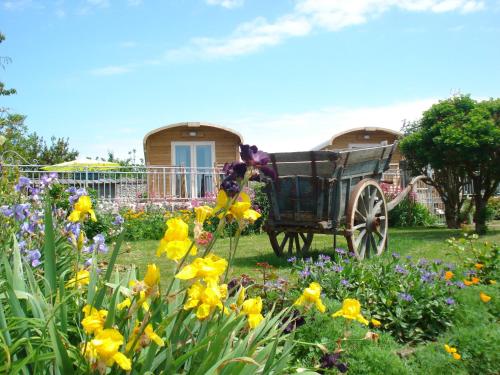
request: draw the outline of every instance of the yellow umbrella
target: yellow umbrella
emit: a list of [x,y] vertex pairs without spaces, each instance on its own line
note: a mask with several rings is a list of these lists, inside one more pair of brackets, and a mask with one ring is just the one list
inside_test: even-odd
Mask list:
[[41,169],[47,171],[60,172],[83,171],[96,171],[116,169],[121,166],[117,163],[93,160],[89,159],[77,159],[75,160],[61,163],[49,166],[42,167]]

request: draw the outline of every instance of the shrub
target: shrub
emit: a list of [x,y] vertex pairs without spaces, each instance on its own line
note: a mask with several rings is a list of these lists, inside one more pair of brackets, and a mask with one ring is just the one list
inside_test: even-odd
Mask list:
[[389,225],[396,227],[426,227],[434,225],[437,223],[436,217],[431,214],[425,205],[414,201],[411,197],[406,197],[404,200],[389,212]]
[[417,264],[407,259],[401,261],[396,253],[390,259],[381,257],[359,262],[343,249],[336,249],[338,256],[336,261],[327,256],[321,255],[316,262],[310,258],[305,260],[293,260],[294,268],[299,277],[299,285],[303,287],[312,281],[320,282],[326,296],[338,300],[348,298],[355,298],[359,300],[371,316],[382,322],[382,328],[392,334],[396,340],[403,342],[412,342],[433,339],[450,326],[449,319],[455,307],[452,295],[457,288],[451,280],[445,280],[445,273],[451,266],[444,267],[440,261],[428,261],[422,258]]

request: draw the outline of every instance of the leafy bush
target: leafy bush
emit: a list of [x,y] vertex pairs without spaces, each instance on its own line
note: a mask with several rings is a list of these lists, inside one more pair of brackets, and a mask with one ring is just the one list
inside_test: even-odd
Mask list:
[[389,225],[396,227],[426,227],[434,225],[437,223],[436,217],[431,214],[425,205],[414,201],[411,197],[406,197],[402,202],[389,212]]
[[411,342],[434,339],[450,325],[450,317],[455,307],[452,296],[457,287],[451,280],[445,280],[445,271],[450,269],[452,265],[443,266],[440,261],[429,261],[422,259],[415,263],[408,259],[402,260],[395,253],[391,259],[380,257],[360,262],[342,249],[337,249],[338,258],[336,261],[327,256],[321,256],[315,263],[312,259],[300,260],[293,260],[293,266],[299,277],[299,286],[303,287],[312,281],[320,283],[326,296],[338,300],[342,300],[349,297],[358,299],[371,316],[382,322],[382,328],[392,334],[396,340],[403,342]]
[[500,196],[496,196],[489,199],[487,206],[487,216],[488,220],[500,220]]

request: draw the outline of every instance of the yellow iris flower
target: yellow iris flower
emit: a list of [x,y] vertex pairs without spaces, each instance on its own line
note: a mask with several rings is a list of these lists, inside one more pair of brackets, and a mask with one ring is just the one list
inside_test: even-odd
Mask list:
[[207,218],[209,216],[212,214],[213,210],[211,207],[204,205],[203,206],[199,206],[194,208],[195,214],[195,222],[199,224],[203,224]]
[[91,200],[89,196],[84,195],[80,196],[76,203],[75,202],[74,208],[68,218],[69,221],[74,222],[83,221],[89,214],[92,221],[97,221],[94,210],[92,208],[92,204]]
[[154,287],[159,283],[160,277],[160,272],[156,264],[148,264],[146,273],[144,277],[144,282],[149,288],[153,288]]
[[83,270],[78,271],[76,276],[72,278],[66,283],[66,287],[73,287],[78,286],[76,287],[81,287],[90,283],[90,274],[88,270],[83,269]]
[[125,340],[118,330],[114,329],[104,329],[97,334],[94,339],[89,342],[86,349],[85,356],[93,362],[96,361],[101,363],[108,367],[112,367],[115,362],[125,371],[131,371],[131,361],[122,353],[118,350]]
[[355,299],[348,298],[343,301],[342,308],[333,314],[332,313],[332,317],[338,317],[340,316],[350,320],[355,320],[363,324],[368,325],[368,321],[362,316],[361,311],[361,305],[359,301]]
[[117,304],[117,306],[118,310],[122,310],[131,306],[131,302],[130,298],[127,298],[122,301],[122,302]]
[[103,309],[99,310],[87,304],[82,310],[84,313],[84,318],[81,322],[85,332],[88,334],[94,334],[99,332],[103,330],[105,321],[109,311]]
[[[241,192],[238,197],[236,202],[231,205],[226,213],[226,216],[234,217],[238,221],[244,220],[251,223],[255,221],[260,218],[261,214],[251,208],[251,201],[249,196],[245,193]],[[224,209],[228,206],[229,202],[232,198],[228,197],[225,191],[221,189],[218,194],[216,200],[216,206],[213,210],[213,212],[218,212]],[[220,218],[223,216],[221,212],[218,216]]]
[[224,259],[217,256],[213,254],[210,254],[203,258],[197,258],[190,264],[183,267],[180,272],[175,275],[176,278],[183,280],[187,280],[195,278],[202,278],[208,282],[216,281],[224,272],[228,266],[228,262]]
[[261,297],[249,299],[243,302],[242,307],[242,314],[247,315],[249,328],[253,329],[256,328],[264,318],[261,313],[262,309],[262,301]]
[[327,310],[325,306],[321,300],[321,287],[319,283],[313,282],[308,286],[310,287],[305,288],[302,294],[294,303],[294,305],[299,306],[304,306],[302,305],[309,306],[315,304],[316,308],[323,313]]
[[188,299],[184,305],[184,310],[188,310],[197,308],[196,315],[199,320],[203,320],[209,317],[209,316],[216,307],[224,311],[224,307],[222,302],[227,296],[227,284],[219,285],[213,283],[209,285],[205,286],[198,281],[189,288],[187,292],[188,295]]
[[182,219],[178,218],[172,218],[167,221],[167,229],[164,235],[164,240],[168,242],[171,241],[185,241],[188,237],[188,225]]
[[182,219],[176,218],[172,218],[167,221],[168,227],[163,237],[160,241],[160,243],[156,253],[157,256],[164,254],[170,259],[177,261],[181,260],[186,255],[191,247],[190,255],[196,255],[197,251],[195,245],[191,246],[192,242],[188,237],[188,226]]
[[140,327],[137,324],[132,334],[129,339],[129,341],[126,346],[126,350],[127,352],[131,350],[135,341],[134,351],[140,350],[139,346],[145,347],[149,345],[151,341],[155,342],[158,346],[163,347],[165,344],[163,340],[160,336],[155,333],[151,324],[148,324],[145,328],[139,340],[136,340]]

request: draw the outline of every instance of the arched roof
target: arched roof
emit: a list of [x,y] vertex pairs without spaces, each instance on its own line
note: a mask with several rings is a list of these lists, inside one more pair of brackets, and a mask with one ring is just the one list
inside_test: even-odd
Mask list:
[[402,133],[391,129],[380,127],[358,127],[354,128],[348,129],[347,130],[339,132],[333,135],[329,140],[322,143],[313,148],[313,150],[320,150],[325,147],[329,145],[333,144],[334,140],[339,137],[346,134],[358,131],[364,131],[371,132],[380,131],[392,134],[398,137],[402,135]]
[[184,126],[191,128],[197,128],[203,126],[211,127],[220,129],[231,133],[235,135],[239,138],[241,144],[243,142],[243,138],[241,134],[229,128],[224,127],[220,125],[215,124],[206,122],[181,122],[175,123],[157,128],[149,132],[144,136],[143,141],[143,146],[145,157],[146,159],[146,143],[148,138],[152,135],[167,129]]

